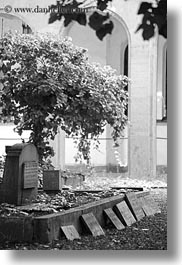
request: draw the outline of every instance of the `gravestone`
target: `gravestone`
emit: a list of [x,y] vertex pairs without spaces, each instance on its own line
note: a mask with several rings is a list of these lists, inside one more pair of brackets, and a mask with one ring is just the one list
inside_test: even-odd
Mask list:
[[139,199],[143,210],[146,216],[153,215],[157,213],[161,213],[161,212],[158,205],[151,196],[144,196],[146,197],[142,197]]
[[3,176],[3,180],[0,187],[0,202],[3,202],[18,205],[22,205],[31,203],[31,201],[37,199],[38,183],[38,154],[36,148],[33,144],[26,143],[22,144],[16,144],[12,146],[6,146],[6,158],[4,172]]
[[106,235],[105,234],[102,228],[96,218],[92,212],[89,213],[85,214],[84,213],[81,217],[81,221],[82,220],[87,229],[94,237],[102,235]]
[[43,173],[43,190],[48,191],[57,191],[62,190],[63,182],[63,180],[61,174],[61,170],[44,170]]
[[135,217],[137,221],[141,220],[141,219],[146,216],[145,215],[141,205],[141,203],[134,192],[128,192],[130,193],[126,193],[125,197],[126,203],[127,201],[128,206]]
[[113,208],[107,208],[109,209],[105,209],[104,212],[107,217],[116,229],[121,230],[125,228],[125,227],[121,222],[119,218],[117,216],[112,209]]
[[61,229],[65,236],[68,240],[80,239],[80,237],[76,229],[73,225],[69,225],[67,226],[61,226]]
[[124,225],[129,226],[136,222],[136,221],[133,215],[128,207],[128,206],[125,201],[123,201],[119,203],[115,206],[114,205],[114,210],[119,218],[123,223]]
[[139,200],[141,204],[143,210],[146,216],[149,216],[155,214],[155,212],[153,208],[152,209],[152,205],[147,202],[144,197],[140,197]]

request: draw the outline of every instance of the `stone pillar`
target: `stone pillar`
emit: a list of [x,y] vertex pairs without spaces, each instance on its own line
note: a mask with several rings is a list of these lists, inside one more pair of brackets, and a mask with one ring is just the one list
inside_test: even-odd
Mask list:
[[155,177],[156,173],[156,85],[157,63],[157,41],[153,38],[152,40],[138,43],[136,44],[134,38],[131,46],[131,85],[129,93],[130,94],[129,111],[129,119],[130,123],[129,130],[129,174],[130,178],[144,179],[150,179]]

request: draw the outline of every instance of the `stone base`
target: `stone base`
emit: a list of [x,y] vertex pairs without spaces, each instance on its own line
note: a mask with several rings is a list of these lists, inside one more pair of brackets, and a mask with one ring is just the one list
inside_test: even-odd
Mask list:
[[[15,242],[24,242],[31,243],[29,242],[49,243],[57,239],[61,238],[60,230],[60,226],[69,225],[74,225],[79,234],[83,234],[83,228],[80,221],[80,216],[92,212],[98,221],[101,226],[105,227],[106,223],[104,213],[104,209],[112,208],[118,203],[125,200],[125,195],[121,194],[113,197],[102,199],[98,201],[84,205],[58,213],[45,215],[38,217],[0,217],[0,242],[6,242],[4,241]],[[149,195],[149,191],[144,192],[136,192],[137,199]]]

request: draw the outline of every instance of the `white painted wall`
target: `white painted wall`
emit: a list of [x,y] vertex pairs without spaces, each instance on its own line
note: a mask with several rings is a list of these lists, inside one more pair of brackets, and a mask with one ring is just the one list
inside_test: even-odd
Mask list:
[[29,131],[24,132],[21,137],[16,133],[14,131],[15,126],[12,124],[0,124],[0,155],[5,154],[5,146],[12,145],[17,143],[21,143],[23,138],[26,142],[28,140],[30,133]]

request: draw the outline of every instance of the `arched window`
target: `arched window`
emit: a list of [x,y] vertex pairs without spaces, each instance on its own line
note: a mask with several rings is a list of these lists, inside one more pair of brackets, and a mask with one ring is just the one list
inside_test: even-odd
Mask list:
[[128,76],[128,44],[129,43],[126,42],[122,43],[121,47],[120,60],[121,60],[120,63],[120,73],[121,75],[125,75]]
[[25,34],[31,34],[32,32],[31,28],[26,24],[24,23],[22,23],[22,33]]
[[164,64],[164,79],[163,90],[164,104],[163,109],[164,107],[163,114],[163,120],[167,120],[167,49],[165,49]]
[[163,37],[159,36],[158,45],[158,56],[157,75],[157,120],[160,121],[166,121],[167,119],[167,41]]
[[[123,58],[121,58],[123,62],[123,67],[122,74],[123,74],[128,77],[128,44],[127,44],[124,49],[124,52],[121,54],[123,54]],[[128,116],[128,106],[127,109],[125,113],[126,116]],[[126,91],[128,91],[128,84],[125,88]]]
[[124,75],[128,76],[128,45],[127,45],[124,52]]

